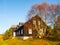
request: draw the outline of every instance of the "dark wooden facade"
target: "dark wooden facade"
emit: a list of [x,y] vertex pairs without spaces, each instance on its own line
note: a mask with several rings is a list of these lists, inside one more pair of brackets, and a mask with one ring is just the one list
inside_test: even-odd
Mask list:
[[[37,36],[38,32],[40,33],[42,31],[43,35],[45,35],[46,32],[45,27],[46,27],[46,25],[43,20],[37,15],[28,20],[25,24],[18,28],[18,29],[15,30],[16,33],[16,36],[32,36],[33,37]],[[36,30],[38,30],[38,32]],[[39,32],[39,30],[41,31]],[[41,30],[40,30],[41,29]]]

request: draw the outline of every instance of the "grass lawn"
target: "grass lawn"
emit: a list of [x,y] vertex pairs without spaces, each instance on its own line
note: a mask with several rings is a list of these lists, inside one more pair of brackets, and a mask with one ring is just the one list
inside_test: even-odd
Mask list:
[[35,39],[23,40],[15,38],[16,39],[12,39],[4,40],[0,39],[0,45],[60,45],[60,41],[51,41],[44,39]]

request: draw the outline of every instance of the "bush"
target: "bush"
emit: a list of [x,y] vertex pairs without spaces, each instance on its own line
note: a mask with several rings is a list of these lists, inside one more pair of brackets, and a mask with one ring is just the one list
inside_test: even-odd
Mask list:
[[47,38],[48,39],[54,41],[60,41],[60,33],[55,32],[57,33],[55,33],[54,31],[52,32],[51,33]]
[[55,37],[56,39],[56,40],[60,41],[60,33],[57,33]]
[[7,30],[6,31],[4,34],[3,38],[4,40],[8,39],[12,37],[12,29],[11,28]]

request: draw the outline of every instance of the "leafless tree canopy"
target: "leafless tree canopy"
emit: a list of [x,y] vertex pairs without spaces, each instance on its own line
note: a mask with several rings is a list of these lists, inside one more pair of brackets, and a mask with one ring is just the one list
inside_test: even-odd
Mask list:
[[44,20],[46,24],[52,25],[55,24],[56,20],[56,19],[60,14],[60,5],[50,4],[48,4],[45,2],[41,4],[36,4],[32,6],[28,13],[27,18],[29,19],[37,14]]

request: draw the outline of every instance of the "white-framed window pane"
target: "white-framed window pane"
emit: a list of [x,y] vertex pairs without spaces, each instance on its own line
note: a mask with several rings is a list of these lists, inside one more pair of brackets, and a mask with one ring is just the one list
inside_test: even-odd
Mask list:
[[32,34],[32,29],[29,29],[29,34]]

